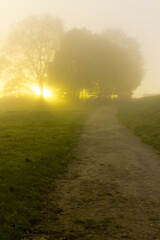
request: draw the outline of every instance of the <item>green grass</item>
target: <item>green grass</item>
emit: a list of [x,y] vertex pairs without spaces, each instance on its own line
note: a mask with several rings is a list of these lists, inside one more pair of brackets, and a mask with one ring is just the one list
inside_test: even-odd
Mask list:
[[83,225],[85,229],[103,230],[105,230],[109,225],[113,223],[113,218],[111,217],[106,217],[100,221],[96,221],[96,219],[91,218],[83,219],[85,220],[79,219],[77,219],[73,222],[78,225]]
[[119,113],[119,118],[126,126],[132,130],[135,135],[139,136],[142,140],[144,142],[151,145],[157,149],[160,153],[160,96],[155,96],[157,97],[148,97],[140,99],[130,101],[129,103],[122,107],[122,108]]
[[6,111],[0,112],[0,240],[16,240],[21,239],[23,235],[26,231],[30,230],[32,225],[37,223],[41,220],[41,216],[40,212],[45,194],[50,191],[50,186],[57,174],[62,172],[66,163],[74,158],[72,151],[76,145],[81,132],[84,120],[88,113],[88,111],[83,107],[52,106],[52,108],[47,108],[22,111]]

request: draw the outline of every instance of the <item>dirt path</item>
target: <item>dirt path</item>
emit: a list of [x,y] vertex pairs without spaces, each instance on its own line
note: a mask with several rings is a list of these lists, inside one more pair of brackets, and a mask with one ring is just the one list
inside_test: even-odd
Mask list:
[[[56,180],[54,189],[49,198],[49,202],[44,213],[43,233],[45,230],[50,240],[71,240],[75,239],[82,240],[116,240],[120,239],[145,240],[156,240],[160,239],[160,157],[152,147],[144,144],[128,130],[118,122],[116,115],[117,112],[115,107],[102,107],[92,114],[86,123],[79,145],[76,150],[77,159],[72,162],[68,167],[66,173]],[[40,239],[40,236],[33,238]],[[40,232],[40,225],[38,230]]]

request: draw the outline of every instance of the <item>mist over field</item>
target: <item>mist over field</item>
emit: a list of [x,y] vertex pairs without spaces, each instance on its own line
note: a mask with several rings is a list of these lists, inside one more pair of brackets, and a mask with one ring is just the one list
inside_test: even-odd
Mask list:
[[12,25],[4,43],[1,48],[1,82],[3,85],[1,92],[1,97],[13,97],[32,96],[37,95],[42,100],[52,97],[52,101],[56,100],[56,97],[65,99],[70,98],[85,100],[104,100],[117,98],[123,99],[132,97],[134,91],[140,84],[144,76],[144,67],[143,58],[139,44],[135,38],[128,37],[123,31],[116,29],[107,29],[100,33],[94,33],[86,28],[74,28],[68,31],[64,31],[64,24],[62,19],[46,14],[30,16]]
[[[62,0],[58,1],[46,0],[25,1],[15,0],[14,2],[9,0],[5,1],[1,0],[0,28],[1,36],[1,42],[3,42],[5,33],[9,31],[11,25],[24,19],[29,16],[34,15],[47,13],[53,16],[57,16],[64,21],[64,29],[68,31],[74,28],[86,28],[94,33],[100,33],[108,29],[119,29],[127,35],[128,37],[135,38],[140,45],[142,54],[144,58],[145,75],[141,84],[134,92],[135,97],[143,96],[143,94],[152,94],[159,93],[159,68],[158,64],[160,56],[158,50],[160,33],[157,25],[159,21],[159,10],[160,4],[158,0],[150,1],[151,0],[133,1],[124,0],[123,2],[115,0],[112,1],[108,0],[98,2],[97,0],[91,1],[74,1],[70,0],[66,1]],[[0,86],[3,86],[2,82]]]
[[160,96],[153,96],[160,94],[159,68],[160,56],[159,48],[160,36],[160,31],[158,27],[160,2],[147,0],[122,0],[86,0],[44,0],[0,0],[0,157],[0,240],[45,240],[49,239],[62,240],[100,240],[127,239],[142,240],[159,239],[160,184]]

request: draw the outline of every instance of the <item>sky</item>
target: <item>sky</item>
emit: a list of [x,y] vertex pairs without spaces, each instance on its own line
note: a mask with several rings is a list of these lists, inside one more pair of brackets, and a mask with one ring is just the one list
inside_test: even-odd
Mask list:
[[68,30],[75,27],[80,28],[85,27],[95,32],[101,32],[106,29],[111,28],[121,29],[123,31],[129,36],[137,39],[141,46],[142,54],[144,58],[146,72],[143,81],[134,94],[135,97],[143,96],[143,94],[151,94],[160,93],[160,25],[160,0],[0,0],[0,32],[5,32],[11,24],[21,20],[30,15],[48,13],[59,17],[64,21],[65,29]]

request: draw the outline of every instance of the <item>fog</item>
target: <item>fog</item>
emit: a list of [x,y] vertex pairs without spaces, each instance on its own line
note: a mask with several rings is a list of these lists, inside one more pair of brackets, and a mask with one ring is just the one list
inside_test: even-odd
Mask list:
[[160,41],[160,31],[158,24],[160,19],[159,14],[160,2],[157,0],[152,1],[150,0],[125,0],[121,1],[117,0],[86,0],[33,0],[0,0],[0,29],[1,35],[9,29],[10,24],[14,23],[17,21],[21,20],[30,15],[46,13],[52,14],[54,16],[59,16],[64,21],[66,31],[74,27],[85,27],[95,32],[101,32],[106,29],[111,28],[116,28],[121,29],[129,36],[135,37],[140,44],[142,53],[144,57],[146,73],[143,81],[140,86],[135,92],[134,96],[137,97],[147,93],[159,93],[160,91],[159,71],[160,51],[158,45]]
[[96,239],[100,240],[127,239],[159,239],[159,235],[160,177],[160,96],[144,97],[142,96],[160,94],[160,66],[160,52],[159,47],[160,39],[159,16],[160,0],[85,0],[0,0],[0,179],[0,240],[63,239]]

